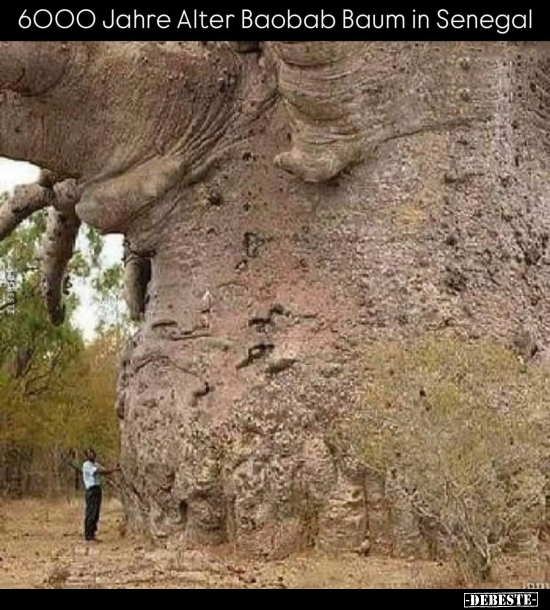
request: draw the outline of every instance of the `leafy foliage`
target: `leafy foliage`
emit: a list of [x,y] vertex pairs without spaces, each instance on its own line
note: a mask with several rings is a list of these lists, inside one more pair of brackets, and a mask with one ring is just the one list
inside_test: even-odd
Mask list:
[[526,365],[510,350],[501,345],[489,342],[473,344],[450,338],[376,344],[364,359],[365,383],[358,390],[363,408],[343,429],[342,441],[367,468],[384,478],[398,481],[424,531],[438,547],[450,551],[465,579],[487,577],[495,557],[504,550],[526,547],[543,523],[544,515],[545,458],[548,454],[549,422],[548,402],[550,378],[542,365]]
[[[51,326],[40,290],[40,249],[45,226],[45,213],[37,213],[0,245],[0,479],[9,477],[9,472],[29,469],[32,463],[52,457],[48,467],[54,469],[63,455],[71,449],[92,445],[109,458],[117,453],[117,427],[114,409],[118,354],[125,334],[124,318],[106,315],[99,334],[91,344],[85,344],[81,331],[71,320],[78,305],[78,297],[73,293],[66,295],[67,321],[59,327]],[[98,301],[110,304],[112,310],[118,310],[118,296],[121,292],[122,266],[117,264],[104,270],[101,259],[103,240],[96,232],[88,230],[69,266],[69,276],[90,283]]]

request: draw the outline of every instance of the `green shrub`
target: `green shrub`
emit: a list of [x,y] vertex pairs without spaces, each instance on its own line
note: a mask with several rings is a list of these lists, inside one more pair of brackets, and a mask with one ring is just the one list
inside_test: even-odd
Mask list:
[[374,344],[364,359],[365,382],[357,389],[362,407],[351,420],[342,425],[339,434],[342,442],[366,468],[386,478],[390,475],[400,481],[420,525],[435,539],[430,542],[450,553],[464,578],[486,578],[495,559],[502,551],[522,549],[542,525],[544,510],[545,460],[547,456],[549,375],[542,366],[524,364],[511,350],[494,343],[469,343],[449,338],[436,339]]

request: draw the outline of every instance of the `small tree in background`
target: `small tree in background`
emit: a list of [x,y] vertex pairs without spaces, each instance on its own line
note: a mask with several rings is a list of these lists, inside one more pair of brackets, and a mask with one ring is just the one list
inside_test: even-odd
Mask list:
[[[23,493],[31,487],[31,471],[39,468],[42,487],[59,489],[59,477],[66,464],[71,449],[94,445],[108,458],[116,457],[118,449],[118,429],[114,409],[118,356],[124,336],[126,320],[124,315],[113,316],[113,311],[119,312],[113,294],[121,292],[122,265],[115,265],[105,269],[100,258],[104,242],[96,232],[89,230],[80,242],[81,246],[71,261],[69,276],[89,282],[97,300],[110,304],[104,308],[98,335],[90,345],[84,342],[81,330],[70,321],[79,303],[75,293],[65,295],[66,321],[59,328],[50,324],[41,294],[40,249],[45,227],[45,213],[34,215],[0,245],[0,483],[4,493]],[[14,294],[16,304],[11,307]]]
[[438,550],[450,553],[464,579],[488,577],[496,557],[503,551],[525,549],[541,527],[544,517],[545,460],[548,455],[549,422],[548,407],[550,383],[548,372],[540,365],[525,365],[510,349],[488,342],[472,344],[449,338],[373,345],[364,361],[365,383],[358,391],[364,409],[342,427],[342,441],[367,468],[385,478],[390,476],[399,480],[421,527]]

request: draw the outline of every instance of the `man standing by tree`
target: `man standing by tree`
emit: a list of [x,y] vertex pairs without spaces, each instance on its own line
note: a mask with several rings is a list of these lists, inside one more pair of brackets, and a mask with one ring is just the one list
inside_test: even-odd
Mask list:
[[108,470],[101,467],[97,462],[96,452],[92,449],[85,450],[85,461],[82,466],[82,471],[85,490],[86,509],[85,516],[85,537],[86,541],[96,541],[95,536],[99,519],[102,499],[101,476],[107,476],[119,471],[120,467],[117,465],[113,470]]

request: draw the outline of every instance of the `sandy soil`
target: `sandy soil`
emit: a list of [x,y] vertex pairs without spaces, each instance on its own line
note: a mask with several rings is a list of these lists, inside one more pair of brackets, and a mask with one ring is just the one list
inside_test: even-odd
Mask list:
[[[452,568],[442,563],[371,557],[349,554],[334,556],[312,551],[280,561],[262,562],[241,558],[230,548],[221,548],[213,552],[181,550],[155,545],[141,539],[121,536],[122,512],[120,504],[113,499],[105,503],[100,528],[101,544],[87,545],[81,538],[83,506],[81,501],[55,503],[32,500],[23,500],[2,505],[0,521],[0,588],[437,588],[460,587]],[[509,561],[501,566],[491,587],[524,587],[528,582],[546,583],[550,581],[548,561],[543,558],[537,561],[519,560]]]

